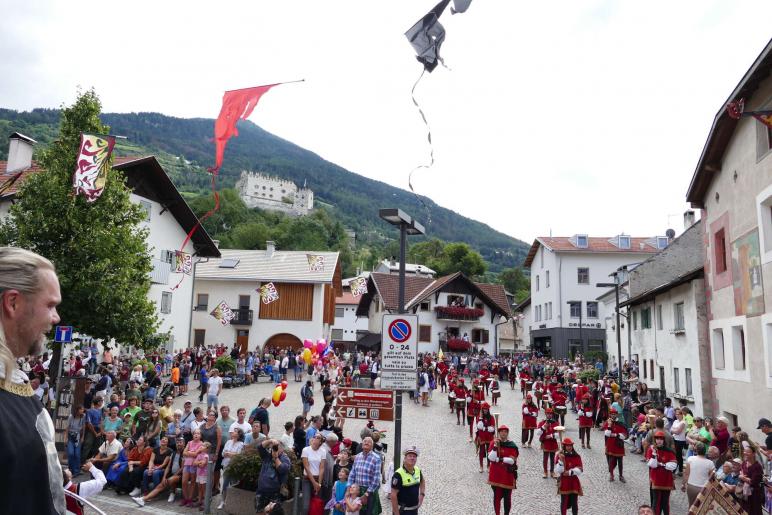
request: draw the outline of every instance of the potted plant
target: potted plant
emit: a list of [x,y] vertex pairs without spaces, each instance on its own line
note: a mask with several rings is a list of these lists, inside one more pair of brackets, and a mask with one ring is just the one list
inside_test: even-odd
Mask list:
[[[227,468],[227,472],[231,482],[226,500],[225,511],[233,515],[253,515],[255,511],[255,498],[262,461],[255,443],[244,447],[244,452],[232,458]],[[294,490],[295,478],[301,477],[302,471],[302,463],[292,449],[285,449],[285,453],[289,457],[291,465],[287,482],[288,495],[284,503],[284,509],[287,514],[291,512],[293,498],[295,494]]]

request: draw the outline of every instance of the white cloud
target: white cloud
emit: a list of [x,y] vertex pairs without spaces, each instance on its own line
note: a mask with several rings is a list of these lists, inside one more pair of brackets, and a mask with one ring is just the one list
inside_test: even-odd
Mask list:
[[[661,234],[686,207],[685,192],[714,115],[768,39],[772,4],[762,1],[623,2],[619,1],[508,2],[475,0],[466,14],[441,17],[448,33],[442,52],[451,71],[439,68],[419,85],[418,94],[432,127],[437,165],[414,175],[415,188],[445,206],[527,241],[541,233],[610,235],[623,231],[639,235]],[[409,171],[429,158],[424,129],[410,99],[410,88],[421,69],[402,33],[436,2],[289,1],[231,2],[15,2],[0,0],[0,105],[12,108],[54,107],[73,100],[76,86],[95,87],[107,111],[155,111],[182,117],[216,117],[223,90],[299,78],[307,82],[275,89],[264,97],[251,119],[261,126],[355,172],[405,188]]]

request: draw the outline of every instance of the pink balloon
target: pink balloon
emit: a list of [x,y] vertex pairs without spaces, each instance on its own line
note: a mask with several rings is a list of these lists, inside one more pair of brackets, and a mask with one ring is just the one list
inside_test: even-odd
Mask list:
[[326,343],[321,341],[318,341],[316,345],[316,352],[319,354],[323,353],[326,347]]
[[305,339],[303,344],[304,348],[311,349],[315,346],[314,345],[313,341],[309,339]]

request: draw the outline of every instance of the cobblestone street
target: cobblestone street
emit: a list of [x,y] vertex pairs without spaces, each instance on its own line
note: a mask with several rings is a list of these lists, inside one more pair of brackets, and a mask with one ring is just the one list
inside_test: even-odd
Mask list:
[[[427,476],[427,497],[420,513],[432,515],[492,515],[492,492],[486,481],[486,473],[479,474],[473,444],[468,442],[468,427],[456,426],[455,415],[450,415],[446,395],[436,392],[429,408],[424,408],[413,403],[405,393],[404,400],[402,446],[417,445],[421,452],[418,463]],[[584,473],[581,478],[585,496],[579,498],[580,513],[596,515],[623,515],[636,513],[637,506],[648,501],[649,494],[647,469],[636,454],[625,457],[625,477],[628,483],[609,482],[603,447],[603,434],[599,431],[592,431],[592,450],[578,449],[584,462]],[[541,478],[542,454],[535,440],[535,448],[520,449],[518,489],[513,493],[512,514],[546,515],[559,513],[559,501],[554,480]],[[107,490],[96,499],[96,505],[110,514],[147,513],[190,513],[191,510],[159,500],[140,509],[127,496],[119,497]],[[506,383],[500,401],[491,411],[501,413],[500,422],[510,427],[512,439],[520,446],[520,415],[521,395],[519,389],[511,391]],[[268,397],[273,388],[273,384],[264,382],[257,385],[225,390],[221,396],[221,404],[229,405],[233,414],[238,407],[254,408],[261,397]],[[277,437],[283,423],[301,412],[298,383],[290,381],[287,399],[279,408],[270,407],[272,436]],[[677,489],[671,496],[671,513],[678,515],[687,513],[686,495]],[[359,432],[365,425],[365,421],[347,420],[344,433],[359,440]],[[575,417],[566,416],[567,435],[578,443],[578,432]],[[376,427],[386,430],[390,454],[393,446],[393,423],[379,423]],[[197,398],[192,395],[178,398],[174,405],[181,407],[184,400],[190,399],[197,405]],[[311,413],[316,415],[322,408],[318,402]],[[213,509],[220,502],[217,496],[213,501]],[[386,506],[387,500],[382,496],[382,505]]]

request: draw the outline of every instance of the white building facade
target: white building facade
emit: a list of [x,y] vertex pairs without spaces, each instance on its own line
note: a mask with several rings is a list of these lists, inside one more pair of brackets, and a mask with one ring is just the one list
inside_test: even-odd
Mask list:
[[364,335],[368,332],[369,326],[369,319],[362,317],[357,317],[356,313],[359,302],[359,298],[355,297],[349,292],[344,291],[343,296],[336,298],[335,317],[335,321],[331,333],[331,340],[337,345],[339,343],[345,347],[350,347]]
[[[275,250],[273,242],[267,242],[267,250],[222,250],[222,258],[199,263],[197,267],[194,298],[193,335],[195,345],[213,345],[222,343],[229,347],[238,344],[243,352],[259,350],[266,346],[281,348],[301,348],[303,340],[330,339],[335,310],[335,300],[341,292],[338,254],[334,252],[312,252],[325,257],[324,271],[309,271],[308,252]],[[237,317],[224,325],[210,313],[224,300]],[[268,304],[261,302],[259,287],[272,282],[279,294],[279,299]]]
[[622,266],[642,261],[667,245],[667,237],[637,238],[621,235],[610,238],[579,235],[568,237],[539,237],[533,243],[524,264],[531,272],[531,313],[530,330],[532,351],[559,358],[566,358],[582,353],[606,350],[606,331],[603,304],[598,301],[598,297],[607,291],[607,287],[598,287],[597,283],[608,283],[614,281],[610,275]]

